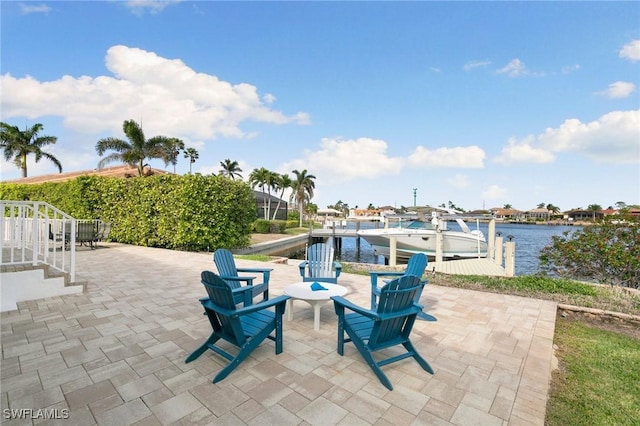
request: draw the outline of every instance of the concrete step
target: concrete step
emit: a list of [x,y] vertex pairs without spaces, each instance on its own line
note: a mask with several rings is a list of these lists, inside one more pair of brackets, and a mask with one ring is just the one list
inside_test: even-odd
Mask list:
[[0,311],[4,312],[17,309],[17,302],[71,294],[83,293],[86,289],[86,282],[70,282],[68,274],[49,268],[48,265],[3,265],[1,270],[2,282],[0,287],[1,295],[1,304]]

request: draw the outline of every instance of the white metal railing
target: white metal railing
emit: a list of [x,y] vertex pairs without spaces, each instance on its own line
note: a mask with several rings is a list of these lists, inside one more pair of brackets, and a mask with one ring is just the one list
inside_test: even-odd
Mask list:
[[75,282],[75,257],[76,219],[47,203],[43,202],[0,200],[0,241],[2,241],[2,265],[31,264],[35,266],[39,264],[46,264],[55,269],[69,274],[71,282]]

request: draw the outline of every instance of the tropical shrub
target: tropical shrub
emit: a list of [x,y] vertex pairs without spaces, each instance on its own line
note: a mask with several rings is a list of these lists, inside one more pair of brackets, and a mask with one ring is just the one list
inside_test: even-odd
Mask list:
[[287,222],[282,220],[272,220],[270,223],[270,233],[280,233],[284,234],[286,230],[287,226]]
[[623,213],[613,219],[609,219],[572,231],[565,231],[562,235],[552,237],[552,243],[542,250],[539,257],[541,269],[547,273],[563,277],[593,281],[600,283],[636,288],[640,288],[640,219]]
[[264,219],[257,219],[253,224],[253,228],[254,232],[262,234],[266,234],[270,232],[270,223],[268,220]]
[[218,248],[240,248],[250,245],[251,226],[256,217],[256,202],[253,192],[249,186],[242,182],[215,176],[204,176],[197,174],[184,176],[165,175],[128,179],[93,176],[85,176],[66,182],[33,185],[17,184],[0,184],[0,199],[44,201],[79,219],[99,219],[112,223],[110,240],[130,244],[176,249],[213,251]]

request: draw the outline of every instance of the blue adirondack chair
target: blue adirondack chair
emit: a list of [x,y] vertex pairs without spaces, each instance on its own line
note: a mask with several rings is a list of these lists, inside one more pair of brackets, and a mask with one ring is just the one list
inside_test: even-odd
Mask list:
[[[285,306],[288,296],[281,296],[273,299],[237,309],[232,287],[220,277],[211,271],[203,271],[201,275],[201,281],[207,290],[208,296],[200,299],[213,330],[209,338],[198,348],[186,358],[185,363],[192,362],[209,349],[226,358],[231,362],[213,377],[213,382],[217,383],[225,378],[267,338],[275,342],[275,355],[282,353],[283,343],[282,318],[285,311]],[[235,356],[227,352],[219,346],[214,345],[221,339],[239,348],[239,352]]]
[[341,272],[341,264],[333,259],[335,254],[333,246],[325,243],[316,243],[307,248],[307,259],[299,264],[299,270],[304,282],[315,281],[325,282],[337,284],[337,280]]
[[[427,256],[423,253],[416,253],[410,257],[404,272],[396,271],[369,271],[371,282],[371,309],[375,310],[377,306],[377,301],[380,295],[381,288],[378,285],[378,277],[387,277],[396,278],[405,275],[413,275],[421,278],[425,285],[428,284],[428,280],[422,278],[425,272],[428,262]],[[434,316],[422,312],[418,314],[418,318],[430,321],[437,321]],[[423,292],[419,292],[416,297],[415,303],[420,305],[420,298]],[[389,282],[389,280],[385,280],[382,284]]]
[[[213,259],[219,274],[222,279],[226,281],[234,288],[241,288],[241,282],[246,282],[246,287],[252,288],[250,292],[248,290],[242,293],[234,293],[236,303],[244,303],[245,306],[251,305],[255,296],[262,294],[264,300],[268,300],[268,296],[270,273],[274,268],[237,268],[232,253],[226,249],[217,249],[213,255]],[[240,276],[239,273],[262,273],[262,283],[254,283],[256,276]]]
[[[424,284],[417,276],[405,275],[386,284],[381,288],[379,302],[376,310],[368,310],[355,305],[342,297],[333,297],[335,311],[338,316],[338,336],[337,351],[340,356],[344,355],[344,342],[353,342],[356,348],[374,372],[383,385],[393,391],[393,386],[380,367],[412,356],[424,370],[433,375],[434,371],[427,361],[419,354],[410,340],[410,333],[421,308],[414,303],[417,294],[422,291]],[[378,360],[374,359],[373,353],[396,345],[401,345],[405,348],[406,352]],[[346,313],[347,309],[354,313]]]

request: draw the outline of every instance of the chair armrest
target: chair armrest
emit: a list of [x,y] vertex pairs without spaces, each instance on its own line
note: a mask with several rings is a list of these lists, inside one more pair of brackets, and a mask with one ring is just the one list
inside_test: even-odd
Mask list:
[[300,274],[302,277],[305,277],[305,268],[307,267],[308,263],[309,262],[305,260],[299,264],[299,268]]
[[234,294],[248,292],[252,292],[253,290],[253,286],[248,285],[246,286],[242,286],[237,288],[231,289],[232,293]]
[[250,273],[262,273],[263,275],[263,283],[268,283],[270,276],[271,271],[273,271],[273,268],[237,268],[238,273],[239,272]]
[[238,309],[230,315],[234,315],[240,316],[272,307],[282,304],[283,306],[287,300],[290,299],[290,296],[283,295],[272,299]]
[[414,304],[410,307],[401,311],[390,313],[384,313],[376,315],[376,319],[381,320],[386,320],[396,318],[403,318],[413,314],[418,314],[422,312],[422,310],[419,306]]
[[377,313],[354,304],[348,300],[340,296],[334,296],[330,298],[334,301],[334,306],[337,314],[339,315],[338,310],[346,308],[357,313],[370,318],[374,319],[378,317]]
[[237,268],[237,271],[240,272],[261,273],[264,272],[269,272],[273,271],[273,268]]
[[403,272],[397,271],[368,271],[368,273],[372,276],[394,276],[399,277],[404,275],[405,273]]
[[220,276],[223,280],[227,281],[246,281],[248,286],[249,285],[253,285],[253,280],[257,277],[251,277],[247,276],[241,277],[243,276]]

